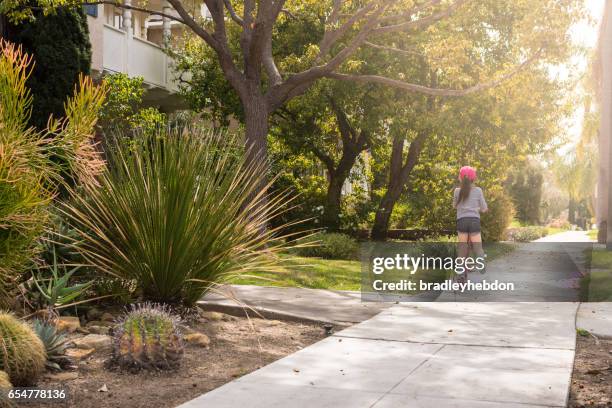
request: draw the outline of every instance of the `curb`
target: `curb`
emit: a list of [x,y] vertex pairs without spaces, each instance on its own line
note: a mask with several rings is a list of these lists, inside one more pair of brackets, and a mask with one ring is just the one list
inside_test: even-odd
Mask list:
[[290,321],[298,323],[320,325],[330,324],[344,328],[357,323],[358,322],[342,322],[329,320],[283,312],[277,310],[254,306],[244,305],[245,306],[210,302],[208,301],[200,301],[196,303],[202,310],[218,312],[238,317],[244,317],[248,315],[250,317],[258,317],[266,319]]

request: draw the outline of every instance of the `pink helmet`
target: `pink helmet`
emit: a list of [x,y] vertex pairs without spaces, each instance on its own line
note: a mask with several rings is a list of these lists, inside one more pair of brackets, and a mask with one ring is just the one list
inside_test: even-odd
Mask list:
[[470,181],[474,181],[476,178],[476,169],[470,166],[463,166],[460,170],[459,174],[459,178],[462,179],[466,176]]

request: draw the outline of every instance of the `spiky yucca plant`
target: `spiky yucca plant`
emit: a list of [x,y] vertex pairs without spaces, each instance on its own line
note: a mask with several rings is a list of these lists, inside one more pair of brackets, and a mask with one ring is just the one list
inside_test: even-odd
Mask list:
[[68,347],[68,339],[66,335],[58,330],[56,325],[46,320],[34,319],[32,326],[34,331],[44,345],[46,352],[46,367],[55,370],[62,370],[72,363],[71,359],[65,355],[65,352]]
[[76,245],[89,263],[101,271],[135,283],[146,300],[164,303],[192,305],[217,284],[237,275],[260,269],[275,271],[280,258],[276,254],[285,246],[283,237],[276,236],[277,230],[266,229],[269,220],[279,214],[287,201],[285,195],[266,196],[266,190],[270,184],[266,179],[266,167],[262,164],[248,164],[245,155],[239,153],[237,138],[202,130],[190,130],[142,137],[131,144],[119,146],[109,154],[109,169],[99,178],[99,186],[86,185],[79,191],[71,191],[72,202],[62,209],[79,236]]
[[4,371],[8,374],[12,384],[18,386],[26,386],[34,384],[45,368],[46,354],[44,346],[42,342],[31,328],[25,323],[21,322],[11,315],[7,313],[0,313],[0,370]]
[[167,306],[147,303],[142,305],[134,306],[119,320],[114,330],[113,349],[113,361],[121,367],[131,369],[166,369],[178,367],[183,355],[183,346],[181,336],[178,327],[179,318],[171,314]]

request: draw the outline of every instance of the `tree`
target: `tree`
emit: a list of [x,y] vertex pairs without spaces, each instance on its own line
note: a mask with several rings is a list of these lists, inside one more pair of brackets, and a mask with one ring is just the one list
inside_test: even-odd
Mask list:
[[91,60],[91,46],[89,41],[87,20],[81,8],[58,8],[56,13],[45,15],[38,10],[35,14],[35,19],[11,27],[10,40],[22,45],[23,50],[34,57],[34,70],[27,83],[34,96],[30,124],[39,129],[45,129],[50,114],[57,118],[64,116],[64,102],[72,93],[80,75],[89,75]]
[[539,224],[541,220],[540,213],[540,208],[542,200],[543,186],[544,179],[543,174],[543,169],[537,164],[529,161],[518,168],[513,169],[507,181],[508,190],[512,197],[516,212],[517,219],[522,222],[533,225]]
[[[378,83],[414,92],[443,97],[466,95],[499,85],[550,50],[564,43],[568,21],[572,21],[582,9],[582,2],[575,0],[524,0],[512,5],[496,1],[485,3],[463,0],[446,1],[442,0],[377,0],[364,3],[348,0],[293,2],[282,0],[254,1],[204,0],[212,19],[203,22],[189,12],[190,8],[183,0],[168,0],[178,16],[136,6],[122,5],[112,1],[93,2],[146,11],[183,23],[214,51],[224,76],[240,99],[243,110],[246,130],[246,143],[250,160],[265,160],[267,155],[267,137],[270,116],[286,102],[303,93],[324,77],[355,83]],[[473,30],[496,33],[520,42],[520,52],[512,48],[513,55],[523,55],[523,60],[513,66],[501,66],[492,76],[482,77],[476,75],[455,82],[457,89],[440,89],[410,82],[411,78],[387,76],[384,71],[365,75],[350,72],[350,60],[358,50],[376,41],[389,44],[398,32],[415,37],[428,37],[431,29],[437,23],[445,24],[452,19],[463,22],[461,29],[466,32]],[[277,23],[304,13],[317,14],[322,20],[325,28],[318,42],[308,44],[300,57],[303,67],[300,71],[286,71],[277,62],[274,53]],[[495,22],[515,18],[512,9],[526,11],[517,25],[521,30],[497,33]],[[11,12],[13,19],[24,18],[24,13],[15,8],[28,0],[14,0],[5,3],[0,12]],[[43,8],[84,3],[76,0],[39,1]],[[239,49],[232,48],[227,25],[234,25],[239,34]],[[483,8],[499,18],[486,21],[481,20]],[[437,45],[432,37],[431,47]]]
[[332,81],[322,81],[303,96],[295,99],[279,110],[273,118],[272,134],[276,137],[283,139],[295,154],[307,153],[317,158],[326,171],[327,187],[322,217],[322,226],[331,232],[347,226],[341,225],[340,216],[342,209],[342,190],[361,154],[369,149],[380,140],[384,131],[384,121],[387,116],[387,110],[380,100],[381,87],[374,85],[354,87]]

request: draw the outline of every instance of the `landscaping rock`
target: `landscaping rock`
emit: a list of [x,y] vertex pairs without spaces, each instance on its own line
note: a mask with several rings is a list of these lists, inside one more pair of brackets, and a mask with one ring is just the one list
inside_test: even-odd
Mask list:
[[98,309],[94,307],[93,307],[87,311],[87,319],[88,321],[92,321],[99,320],[103,314],[103,312]]
[[184,336],[184,340],[188,343],[194,345],[196,345],[202,347],[208,347],[210,343],[210,340],[208,336],[202,333],[192,333]]
[[53,381],[61,382],[70,381],[78,378],[79,374],[75,371],[70,372],[64,371],[66,372],[49,373],[44,377],[47,379]]
[[103,313],[101,317],[100,318],[101,321],[107,322],[111,322],[111,323],[115,321],[115,317],[112,314],[108,313]]
[[108,336],[100,334],[89,334],[80,339],[74,341],[75,346],[80,349],[93,349],[97,351],[109,351],[111,348],[111,338]]
[[225,315],[219,312],[209,311],[205,311],[201,313],[202,317],[210,321],[219,321],[223,320],[223,316]]
[[107,327],[111,326],[115,323],[111,321],[107,321],[95,320],[87,323],[86,327],[94,326]]
[[109,333],[110,328],[108,326],[104,326],[88,325],[87,328],[88,331],[93,334],[106,335],[110,334]]
[[95,351],[96,350],[92,348],[88,349],[84,349],[72,348],[66,350],[65,355],[74,360],[77,361],[85,359],[92,355]]
[[63,331],[67,331],[68,333],[72,333],[76,331],[81,328],[80,321],[78,317],[68,316],[60,316],[56,322],[56,326],[58,330]]

